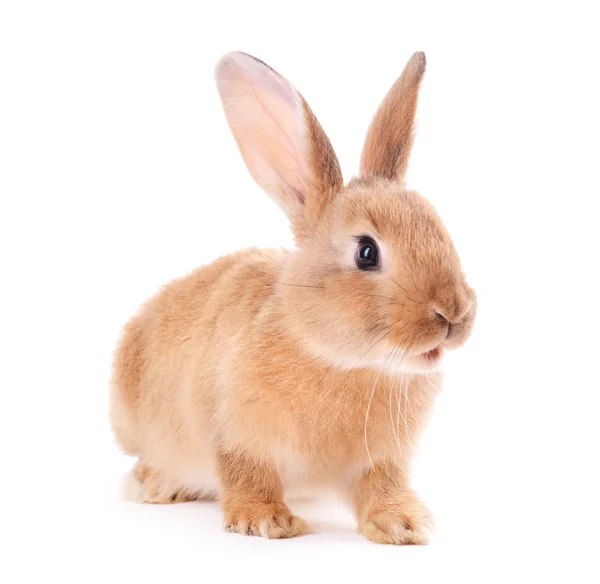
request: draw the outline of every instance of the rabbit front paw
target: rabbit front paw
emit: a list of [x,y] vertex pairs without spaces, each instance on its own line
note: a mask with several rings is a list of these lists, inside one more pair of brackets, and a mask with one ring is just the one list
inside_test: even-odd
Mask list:
[[428,511],[421,505],[415,512],[394,510],[380,512],[371,516],[362,528],[362,533],[370,540],[376,543],[399,545],[427,545],[431,536],[432,520]]
[[287,506],[281,503],[255,503],[244,505],[237,505],[225,511],[225,530],[232,533],[239,533],[243,535],[250,535],[259,536],[269,539],[291,538],[306,532],[307,526],[304,520],[291,514]]

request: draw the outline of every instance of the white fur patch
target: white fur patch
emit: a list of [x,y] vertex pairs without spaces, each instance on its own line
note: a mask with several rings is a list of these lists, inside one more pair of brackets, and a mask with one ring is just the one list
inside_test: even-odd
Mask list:
[[309,469],[306,461],[303,456],[291,449],[284,446],[274,445],[269,449],[269,453],[278,470],[283,482],[287,486],[301,484],[308,479]]
[[143,497],[142,493],[143,489],[141,482],[135,477],[132,469],[124,476],[121,484],[120,493],[122,500],[136,503],[140,503],[143,501]]
[[216,472],[215,470],[208,466],[202,466],[185,478],[184,485],[191,491],[200,493],[206,496],[210,496],[218,494],[219,490],[219,483]]

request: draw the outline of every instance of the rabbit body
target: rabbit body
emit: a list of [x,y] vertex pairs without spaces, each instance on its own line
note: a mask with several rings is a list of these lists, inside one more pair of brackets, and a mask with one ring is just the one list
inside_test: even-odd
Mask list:
[[226,56],[217,67],[217,82],[229,124],[252,176],[281,206],[292,223],[299,249],[287,252],[251,249],[228,255],[166,286],[127,324],[116,352],[111,397],[111,419],[116,438],[125,452],[138,458],[130,477],[128,494],[139,502],[166,503],[214,497],[221,502],[228,531],[273,538],[290,537],[306,532],[306,524],[292,513],[284,501],[291,491],[312,487],[334,488],[355,512],[360,530],[374,542],[399,544],[428,542],[431,516],[410,488],[410,460],[440,385],[439,362],[444,351],[461,345],[470,333],[475,313],[475,296],[465,282],[454,247],[430,203],[403,184],[418,90],[425,65],[423,54],[415,54],[380,107],[367,136],[359,176],[345,187],[330,143],[304,100],[287,81],[259,60],[237,52]]

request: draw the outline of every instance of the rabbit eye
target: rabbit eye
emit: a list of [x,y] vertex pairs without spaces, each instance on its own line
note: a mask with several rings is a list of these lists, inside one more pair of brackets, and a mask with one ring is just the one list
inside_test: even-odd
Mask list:
[[379,250],[374,240],[367,236],[360,236],[355,258],[357,267],[362,270],[376,270],[379,266]]

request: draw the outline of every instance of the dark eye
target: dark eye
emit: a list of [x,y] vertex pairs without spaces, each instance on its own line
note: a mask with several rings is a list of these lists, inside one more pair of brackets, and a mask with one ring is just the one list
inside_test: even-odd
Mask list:
[[375,242],[372,238],[365,236],[359,237],[359,240],[356,255],[356,264],[359,269],[364,270],[373,270],[379,268],[379,250]]

